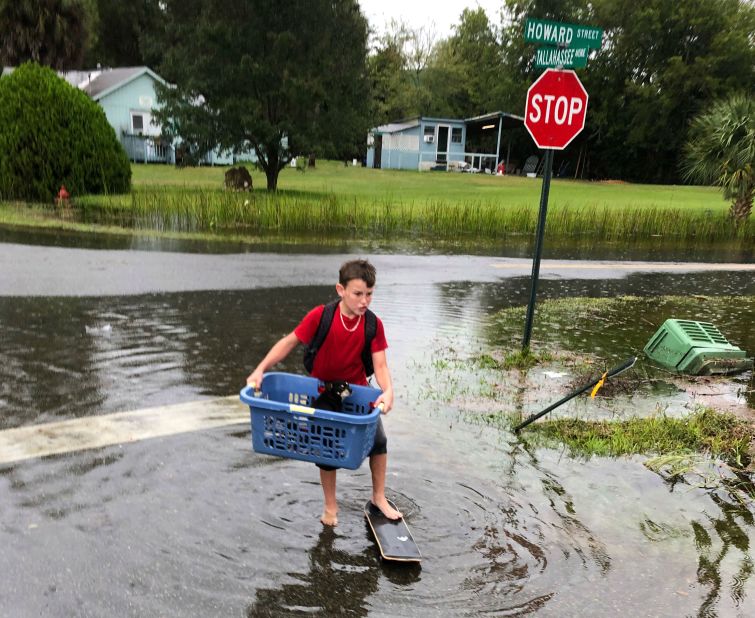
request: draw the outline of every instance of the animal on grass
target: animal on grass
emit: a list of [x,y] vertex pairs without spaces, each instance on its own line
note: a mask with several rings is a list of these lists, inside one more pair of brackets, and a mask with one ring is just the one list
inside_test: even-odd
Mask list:
[[343,399],[352,393],[348,383],[344,381],[334,381],[330,382],[325,382],[323,390],[313,403],[313,407],[324,410],[339,412],[343,410]]
[[228,169],[225,174],[225,185],[228,189],[244,191],[252,191],[252,180],[251,176],[246,168],[241,166]]

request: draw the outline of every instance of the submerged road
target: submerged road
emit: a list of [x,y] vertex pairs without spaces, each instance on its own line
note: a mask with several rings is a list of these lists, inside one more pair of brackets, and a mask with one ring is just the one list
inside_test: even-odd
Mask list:
[[[313,305],[328,298],[339,263],[353,255],[251,253],[230,255],[72,249],[0,244],[0,547],[0,616],[286,616],[295,613],[366,616],[419,615],[446,616],[536,614],[544,616],[654,615],[755,615],[750,552],[755,536],[748,509],[695,485],[670,485],[635,458],[577,458],[555,449],[530,448],[507,430],[466,419],[467,375],[452,361],[473,358],[486,338],[485,318],[501,309],[526,303],[531,260],[461,256],[370,255],[379,270],[379,290],[374,303],[388,330],[397,406],[385,419],[390,442],[388,491],[405,515],[425,558],[421,569],[394,569],[383,565],[361,515],[371,485],[368,466],[339,474],[340,525],[334,530],[318,523],[323,501],[316,468],[312,464],[256,454],[250,446],[249,413],[236,394],[254,362]],[[542,298],[670,294],[755,295],[755,265],[544,260]],[[516,381],[494,410],[536,412],[543,399],[565,389],[565,378],[542,377],[542,388],[523,391]],[[654,327],[646,319],[629,333],[618,331],[602,344],[622,349]],[[300,357],[292,355],[280,370],[300,371]],[[569,333],[571,345],[591,336],[588,330]],[[448,386],[436,388],[439,375],[450,378]],[[588,414],[600,412],[591,400]]]
[[[146,251],[113,251],[32,246],[16,244],[0,244],[0,296],[91,296],[132,295],[146,293],[252,289],[310,285],[331,285],[334,281],[334,266],[360,255],[335,255],[256,253],[221,255],[211,255]],[[414,285],[455,281],[488,282],[505,278],[529,276],[532,266],[531,259],[457,255],[369,255],[380,274],[380,285]],[[671,262],[547,260],[541,262],[540,278],[589,279],[617,279],[635,272],[664,272],[755,271],[755,264],[724,264]]]
[[148,408],[140,410],[19,427],[0,431],[0,465],[77,451],[129,443],[146,439],[237,424],[249,424],[249,408],[240,402],[237,395],[223,398]]

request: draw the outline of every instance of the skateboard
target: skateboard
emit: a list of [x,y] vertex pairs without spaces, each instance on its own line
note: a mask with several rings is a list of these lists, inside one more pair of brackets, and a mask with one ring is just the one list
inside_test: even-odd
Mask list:
[[[419,550],[404,519],[394,520],[389,519],[369,500],[364,507],[365,517],[376,541],[382,558],[387,561],[419,563],[422,557]],[[394,504],[389,501],[392,507],[396,508]]]

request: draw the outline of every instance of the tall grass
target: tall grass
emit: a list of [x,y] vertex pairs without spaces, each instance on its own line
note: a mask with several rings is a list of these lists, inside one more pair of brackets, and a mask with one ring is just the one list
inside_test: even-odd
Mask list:
[[546,421],[532,426],[533,431],[546,439],[565,443],[575,452],[585,455],[600,455],[653,454],[657,455],[703,453],[721,459],[733,467],[744,468],[751,463],[750,445],[755,438],[755,426],[730,414],[718,412],[710,408],[701,408],[684,418],[673,418],[662,415],[645,418],[633,418],[623,421],[588,421],[576,419],[559,419]]
[[[436,198],[397,203],[385,198],[358,196],[343,196],[332,193],[284,192],[270,195],[266,192],[242,193],[200,188],[144,188],[123,196],[85,198],[79,204],[84,221],[163,231],[192,232],[222,231],[257,234],[272,233],[334,235],[352,235],[358,237],[418,236],[445,239],[464,237],[492,239],[533,233],[537,220],[537,205],[507,204],[476,199],[452,203]],[[661,236],[681,240],[695,239],[705,241],[736,239],[750,241],[755,238],[755,225],[752,221],[735,228],[725,211],[644,206],[639,208],[628,206],[575,206],[560,203],[549,210],[547,224],[549,237],[597,237],[604,240],[629,240]]]

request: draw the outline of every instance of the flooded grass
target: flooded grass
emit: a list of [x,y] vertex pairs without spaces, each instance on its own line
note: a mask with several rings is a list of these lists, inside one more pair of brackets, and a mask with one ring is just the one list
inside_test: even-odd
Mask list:
[[[668,316],[701,319],[717,324],[734,343],[751,352],[755,346],[751,325],[755,322],[755,296],[690,297],[675,296],[600,298],[573,298],[546,300],[538,305],[531,353],[512,348],[512,342],[520,339],[525,308],[517,307],[501,310],[490,320],[481,348],[464,353],[450,347],[435,352],[435,368],[443,373],[431,380],[434,398],[458,409],[465,419],[511,431],[515,425],[590,381],[631,353],[638,353],[655,330]],[[521,438],[527,443],[548,448],[566,447],[573,457],[642,455],[646,466],[667,479],[684,478],[685,482],[707,488],[722,488],[738,500],[755,500],[755,488],[751,476],[755,466],[755,406],[752,371],[736,376],[697,377],[674,374],[645,361],[624,373],[609,379],[592,400],[588,391],[521,431]],[[714,405],[700,405],[694,393],[710,394],[718,388],[728,402],[737,401],[736,412]]]
[[529,430],[550,443],[556,442],[565,444],[575,453],[583,456],[600,455],[616,456],[637,454],[682,456],[697,453],[720,459],[736,469],[751,467],[753,454],[751,450],[755,445],[755,424],[709,408],[701,408],[682,418],[674,418],[661,414],[656,416],[613,421],[602,420],[597,421],[569,418],[556,419],[533,424]]
[[[566,351],[579,355],[589,355],[599,361],[616,362],[632,355],[640,354],[644,346],[665,320],[671,318],[712,322],[731,343],[753,354],[755,350],[755,296],[714,296],[698,294],[691,296],[659,295],[650,297],[622,296],[607,298],[594,298],[580,297],[543,300],[537,304],[532,337],[535,349]],[[486,333],[489,345],[503,354],[510,350],[512,342],[521,338],[521,326],[524,322],[526,307],[520,306],[505,309],[496,313],[491,319]]]
[[483,368],[492,369],[513,370],[511,369],[527,370],[539,365],[545,364],[555,360],[555,355],[549,351],[541,350],[534,351],[529,347],[524,350],[517,350],[506,353],[500,360],[489,354],[482,354],[476,359],[476,363]]
[[[134,165],[134,190],[128,195],[77,197],[67,216],[48,205],[34,206],[44,217],[22,209],[10,215],[8,204],[0,205],[0,223],[12,217],[28,225],[50,225],[49,220],[69,220],[72,213],[74,222],[164,233],[192,233],[248,236],[306,234],[327,237],[440,239],[455,242],[460,240],[474,243],[533,235],[537,223],[540,183],[527,178],[441,174],[348,168],[332,162],[321,162],[316,169],[302,174],[287,169],[282,172],[278,192],[273,195],[262,189],[259,174],[256,178],[257,189],[249,193],[223,190],[223,168],[174,169],[170,167]],[[609,242],[647,241],[661,238],[694,243],[731,242],[750,247],[755,239],[755,221],[735,228],[728,216],[728,205],[714,188],[595,183],[553,180],[548,217],[548,234],[551,239],[565,238]]]
[[[534,233],[537,220],[537,202],[522,204],[475,198],[455,202],[439,197],[398,203],[386,197],[340,195],[335,193],[263,192],[244,194],[218,190],[196,189],[186,190],[149,188],[135,191],[128,196],[92,197],[79,200],[80,219],[89,222],[100,222],[136,228],[185,232],[229,232],[259,234],[294,234],[299,233],[389,237],[397,235],[454,239],[461,237],[495,239]],[[617,206],[609,204],[586,206],[554,204],[548,215],[548,232],[550,237],[596,237],[609,241],[663,237],[704,242],[731,240],[750,242],[755,238],[755,223],[734,227],[724,209],[708,210],[646,206]]]

